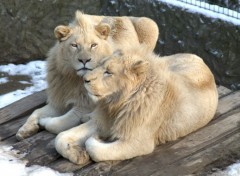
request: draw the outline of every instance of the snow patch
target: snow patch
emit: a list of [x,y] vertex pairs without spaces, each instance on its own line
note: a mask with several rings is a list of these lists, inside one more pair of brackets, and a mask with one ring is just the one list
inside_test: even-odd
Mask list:
[[236,163],[232,165],[227,168],[227,172],[229,176],[240,176],[240,162]]
[[4,77],[2,78],[0,78],[0,84],[3,84],[8,82],[9,81],[8,78]]
[[[25,90],[17,90],[0,96],[0,108],[4,107],[14,102],[31,94],[45,89],[47,88],[46,75],[46,61],[32,61],[25,65],[21,64],[17,65],[13,64],[4,65],[0,66],[0,72],[4,72],[9,74],[10,75],[29,75],[31,78],[31,82],[33,85],[24,89]],[[1,78],[0,80],[0,84],[6,83],[7,79]],[[26,82],[20,82],[25,84],[29,84],[29,83],[25,81]]]
[[13,148],[9,146],[0,146],[0,169],[1,173],[4,173],[4,175],[9,176],[73,176],[73,174],[71,173],[60,173],[56,171],[49,168],[40,166],[34,165],[30,167],[26,167],[26,162],[20,159],[24,156],[20,155],[18,156],[16,153],[18,152],[11,149]]
[[[177,0],[160,0],[158,1],[162,2],[176,6],[187,10],[192,13],[199,13],[211,18],[218,18],[224,21],[226,21],[232,23],[236,25],[240,25],[240,19],[236,19],[240,17],[240,13],[236,12],[238,11],[231,10],[227,8],[219,7],[221,6],[214,5],[204,2],[196,0],[186,0],[186,2],[182,2]],[[220,13],[215,12],[212,10],[216,10],[217,8]],[[227,13],[232,15],[234,17],[232,17],[226,15]],[[200,8],[202,7],[207,7],[208,9]],[[192,4],[196,4],[197,5],[192,5]],[[208,10],[209,8],[211,10]],[[187,3],[192,3],[190,4]],[[200,5],[201,7],[199,7]]]

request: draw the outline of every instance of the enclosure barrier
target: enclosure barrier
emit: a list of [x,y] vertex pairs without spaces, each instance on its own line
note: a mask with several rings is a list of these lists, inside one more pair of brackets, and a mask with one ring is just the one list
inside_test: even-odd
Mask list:
[[193,5],[204,9],[219,13],[220,14],[224,14],[224,15],[238,19],[240,19],[240,0],[176,0],[184,3]]

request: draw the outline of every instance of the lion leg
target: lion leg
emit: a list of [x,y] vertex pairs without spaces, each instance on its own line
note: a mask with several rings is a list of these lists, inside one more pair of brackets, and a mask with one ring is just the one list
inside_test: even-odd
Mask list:
[[89,120],[89,121],[85,123],[66,131],[62,132],[58,134],[55,140],[55,147],[59,154],[60,154],[65,158],[69,159],[72,162],[78,164],[82,164],[86,163],[89,159],[89,156],[84,148],[85,142],[88,138],[96,132],[96,125],[94,121],[93,120]]
[[46,130],[52,133],[58,134],[63,131],[67,130],[80,124],[81,122],[81,118],[83,115],[82,111],[81,113],[77,108],[73,108],[65,114],[61,116],[57,117],[49,117],[40,119],[39,122],[40,126],[44,127]]
[[22,140],[28,137],[37,133],[39,129],[39,127],[38,123],[39,119],[50,116],[56,116],[60,114],[58,110],[49,104],[48,104],[43,107],[38,109],[33,112],[22,127],[20,128],[16,134],[16,138],[19,140]]
[[136,139],[122,140],[118,140],[110,143],[106,143],[97,139],[93,137],[91,137],[86,141],[85,146],[86,144],[86,149],[92,160],[93,160],[97,162],[101,161],[114,160],[123,160],[132,158],[138,156],[145,155],[150,153],[154,150],[155,144],[154,146],[154,141],[149,139],[145,140],[140,139],[140,140]]

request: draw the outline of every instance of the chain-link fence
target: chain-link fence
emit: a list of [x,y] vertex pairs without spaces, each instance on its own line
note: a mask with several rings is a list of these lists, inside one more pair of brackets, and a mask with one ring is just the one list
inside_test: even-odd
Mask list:
[[224,14],[231,17],[238,19],[240,19],[240,0],[177,0],[185,3],[193,5],[209,10],[222,14]]

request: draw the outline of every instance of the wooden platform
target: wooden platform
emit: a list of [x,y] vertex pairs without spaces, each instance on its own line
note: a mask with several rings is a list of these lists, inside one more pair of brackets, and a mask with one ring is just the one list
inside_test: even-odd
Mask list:
[[104,162],[98,163],[90,162],[85,166],[73,164],[62,158],[54,149],[54,141],[55,135],[42,131],[31,137],[20,142],[16,141],[15,134],[19,128],[26,120],[33,110],[44,105],[46,100],[46,95],[44,91],[34,94],[23,99],[0,110],[0,139],[2,143],[11,145],[21,153],[27,153],[23,159],[28,160],[28,165],[36,164],[48,166],[61,172],[74,172],[75,175],[115,175],[134,176],[161,175],[165,176],[194,175],[207,175],[207,173],[212,172],[214,168],[222,168],[240,159],[240,91],[231,91],[221,86],[218,87],[219,93],[219,104],[217,112],[214,119],[205,127],[187,136],[176,141],[165,144],[157,147],[153,153],[146,156],[139,157],[126,161]]

